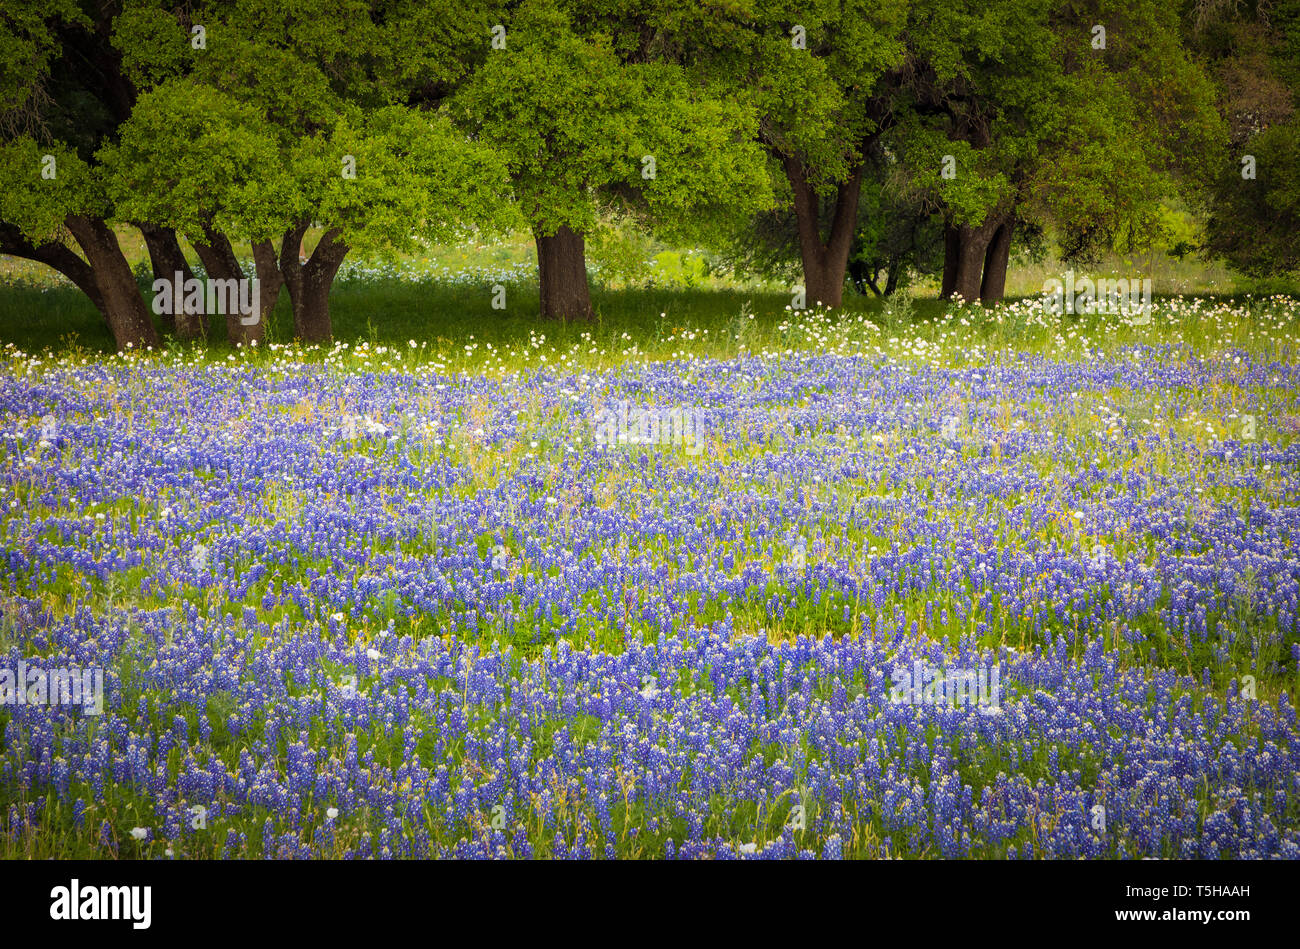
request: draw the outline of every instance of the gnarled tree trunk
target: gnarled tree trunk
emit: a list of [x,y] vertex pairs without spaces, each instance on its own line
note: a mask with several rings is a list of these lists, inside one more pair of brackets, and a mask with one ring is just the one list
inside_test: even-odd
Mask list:
[[260,312],[264,335],[265,326],[284,286],[284,278],[279,267],[278,258],[273,244],[269,239],[252,243],[255,270],[260,289]]
[[962,224],[959,228],[959,244],[953,293],[969,303],[978,299],[981,283],[984,260],[990,235],[986,234],[983,226],[975,229]]
[[[945,228],[945,265],[940,296],[948,298],[958,295],[967,303],[986,299],[982,292],[985,288],[985,266],[991,255],[996,260],[1004,253],[1009,260],[1010,229],[1004,226],[1011,220],[1008,214],[990,212],[979,226],[948,224]],[[990,292],[995,289],[999,300],[1005,281],[1005,259],[1001,267],[1000,283],[996,278],[989,286]],[[996,254],[992,245],[1000,231],[1004,234],[998,240],[1005,240],[1005,245],[999,244]]]
[[85,261],[64,243],[54,241],[35,244],[13,228],[0,226],[0,252],[46,264],[64,275],[86,295],[103,317],[119,349],[148,347],[158,344],[157,332],[113,231],[103,221],[70,215],[64,222],[86,255]]
[[958,227],[950,222],[945,222],[944,229],[944,261],[940,297],[944,299],[951,298],[956,286],[956,278],[961,247],[961,237]]
[[1014,217],[1007,217],[998,227],[989,244],[986,254],[980,294],[982,305],[989,306],[1001,301],[1004,294],[1014,225]]
[[340,229],[331,229],[324,234],[310,258],[304,263],[299,258],[300,244],[310,222],[302,221],[286,232],[282,239],[280,254],[280,271],[289,293],[293,312],[295,336],[305,343],[328,343],[332,338],[332,327],[328,301],[329,291],[337,272],[349,250],[348,246],[339,241]]
[[[194,242],[195,249],[199,256],[210,280],[245,280],[246,276],[231,243],[225,234],[205,227],[205,242]],[[236,310],[225,314],[228,339],[232,345],[244,345],[261,344],[265,338],[266,313],[264,309],[255,323],[245,324],[243,315]],[[228,306],[227,311],[236,309]]]
[[828,237],[823,241],[818,196],[809,181],[802,163],[794,156],[782,155],[782,163],[793,193],[801,259],[805,280],[805,296],[809,303],[838,308],[842,303],[843,288],[857,217],[863,166],[854,168],[848,179],[838,186]]
[[534,234],[538,260],[541,317],[545,319],[591,320],[594,316],[591,303],[585,260],[585,235],[562,225],[553,235]]
[[118,349],[155,347],[159,345],[159,337],[134,275],[121,249],[115,232],[103,220],[79,215],[68,215],[63,222],[85,254],[99,294],[99,305],[108,323]]
[[44,264],[61,273],[86,294],[108,323],[103,301],[91,266],[66,245],[58,241],[35,244],[14,228],[0,224],[0,253],[31,260]]
[[[175,230],[144,223],[137,224],[146,242],[155,278],[172,282],[176,281],[176,274],[180,272],[182,281],[193,279],[193,272],[181,248]],[[165,323],[183,340],[202,338],[206,332],[206,323],[204,311],[192,312],[180,303],[183,299],[183,287],[177,289],[181,293],[174,297],[173,313],[161,315]]]

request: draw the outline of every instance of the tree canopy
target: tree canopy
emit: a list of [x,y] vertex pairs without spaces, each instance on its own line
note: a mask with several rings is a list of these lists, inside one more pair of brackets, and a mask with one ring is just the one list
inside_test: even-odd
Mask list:
[[[990,303],[1002,298],[1010,253],[1052,234],[1067,261],[1150,242],[1175,201],[1204,220],[1203,250],[1254,276],[1295,271],[1300,189],[1300,0],[1229,4],[1200,0],[1175,9],[1155,0],[820,0],[803,3],[533,0],[226,0],[222,2],[11,0],[0,16],[0,251],[55,267],[91,298],[122,347],[203,335],[210,315],[202,310],[152,314],[118,243],[118,228],[139,228],[156,277],[192,276],[188,244],[210,278],[259,280],[263,313],[287,290],[298,339],[329,340],[329,289],[346,255],[398,251],[522,226],[536,243],[543,317],[591,318],[585,242],[624,220],[666,239],[730,248],[734,261],[802,281],[809,301],[839,306],[846,281],[886,293],[914,272],[942,271],[942,293]],[[226,314],[226,333],[234,343],[258,342],[265,330]],[[252,248],[252,268],[235,254],[236,243]],[[308,255],[304,239],[314,224],[320,237]]]

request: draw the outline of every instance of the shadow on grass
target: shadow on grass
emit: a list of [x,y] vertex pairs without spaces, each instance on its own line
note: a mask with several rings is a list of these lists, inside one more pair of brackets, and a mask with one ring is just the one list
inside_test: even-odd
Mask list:
[[[592,343],[611,350],[664,338],[675,329],[709,330],[711,334],[735,331],[743,312],[753,313],[759,331],[768,331],[789,315],[790,296],[782,291],[693,288],[643,288],[611,290],[593,286],[592,298],[597,317],[594,322],[541,321],[536,282],[506,283],[505,309],[493,309],[493,286],[452,280],[415,282],[368,278],[337,281],[329,301],[336,341],[405,347],[410,339],[446,351],[472,341],[501,348],[526,346],[531,334],[545,334],[548,345],[568,347],[588,335]],[[24,283],[0,283],[0,346],[11,343],[28,353],[113,352],[112,336],[90,301],[74,287],[63,285],[45,288]],[[268,320],[268,342],[289,342],[292,338],[292,317],[287,293],[283,293]],[[846,289],[842,311],[851,315],[880,316],[882,301]],[[946,311],[946,303],[933,298],[917,298],[912,312],[916,321],[933,320]],[[214,353],[229,351],[220,320],[211,325],[207,345]],[[1241,302],[1243,294],[1202,295],[1207,302]],[[180,345],[175,339],[164,336],[164,345]]]

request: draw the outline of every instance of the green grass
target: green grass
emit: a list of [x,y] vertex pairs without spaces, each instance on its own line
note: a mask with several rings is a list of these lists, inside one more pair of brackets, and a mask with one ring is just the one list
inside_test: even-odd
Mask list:
[[[427,345],[428,357],[463,361],[465,345],[501,350],[525,349],[536,335],[543,334],[548,351],[595,347],[606,352],[624,351],[631,344],[648,357],[666,357],[690,334],[712,333],[715,341],[691,339],[689,349],[695,355],[725,357],[736,355],[736,338],[746,341],[748,352],[787,347],[782,323],[790,317],[788,295],[769,290],[658,288],[632,289],[592,288],[596,319],[593,323],[541,321],[535,285],[520,281],[507,285],[507,310],[498,312],[490,307],[491,287],[451,283],[411,283],[395,279],[342,281],[330,295],[335,340],[405,348],[413,340]],[[10,344],[27,353],[108,354],[114,352],[113,338],[89,301],[76,288],[0,284],[0,348]],[[906,329],[926,338],[949,307],[935,298],[916,298],[910,318],[891,326],[890,313],[881,301],[849,293],[836,319],[843,322],[862,316],[894,333]],[[984,336],[989,345],[1016,337],[1016,345],[1031,350],[1050,342],[1046,331],[989,325]],[[286,343],[292,340],[292,316],[284,294],[268,321],[268,342]],[[212,356],[230,352],[222,327],[216,326],[205,345]],[[1244,303],[1244,295],[1199,296],[1207,307]],[[1216,327],[1207,321],[1204,344],[1231,342],[1215,337]],[[1084,316],[1064,321],[1084,331],[1096,322]],[[742,322],[741,313],[752,314],[753,320]],[[1244,335],[1235,342],[1244,346],[1250,341]]]
[[[540,321],[533,241],[520,235],[493,243],[430,247],[421,256],[398,255],[386,263],[348,260],[333,288],[330,303],[335,340],[401,347],[414,339],[446,360],[471,341],[500,350],[526,346],[539,331],[558,350],[594,341],[599,349],[626,349],[625,334],[641,351],[681,330],[720,334],[735,328],[742,306],[755,317],[748,329],[749,352],[778,342],[791,297],[789,289],[773,283],[705,275],[703,252],[652,245],[656,277],[637,286],[599,276],[600,259],[591,254],[594,324]],[[88,299],[51,270],[31,262],[0,256],[0,347],[10,344],[28,353],[113,352],[112,335]],[[1100,276],[1152,275],[1158,300],[1175,294],[1198,295],[1210,303],[1237,302],[1251,294],[1300,293],[1300,282],[1284,280],[1252,281],[1234,275],[1218,264],[1158,255],[1137,258],[1114,253],[1093,267],[1074,269]],[[1015,261],[1007,279],[1008,300],[1037,297],[1046,278],[1062,276],[1068,265],[1052,260],[1041,262]],[[842,316],[864,316],[887,326],[900,307],[845,287]],[[948,307],[937,299],[937,280],[918,281],[912,313],[892,321],[936,320]],[[118,237],[148,299],[151,281],[143,242],[133,229],[121,228]],[[268,320],[268,342],[285,343],[293,338],[288,292],[284,290]],[[228,350],[223,327],[215,320],[207,345],[219,354]],[[493,286],[499,283],[506,288],[506,309],[492,309]],[[319,235],[314,232],[305,243],[309,252]],[[693,353],[708,353],[709,346],[692,345]],[[719,347],[711,355],[733,355],[733,351]],[[236,252],[250,258],[248,247],[236,245]]]

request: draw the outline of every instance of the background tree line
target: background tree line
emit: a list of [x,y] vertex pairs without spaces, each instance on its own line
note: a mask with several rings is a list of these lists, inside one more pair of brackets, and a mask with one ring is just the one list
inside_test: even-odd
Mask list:
[[[1038,250],[1051,232],[1067,260],[1089,261],[1104,249],[1148,243],[1168,202],[1177,201],[1204,220],[1205,251],[1254,276],[1300,268],[1300,117],[1300,1],[1197,0],[1175,8],[1157,0],[585,0],[325,0],[212,2],[9,0],[0,13],[0,252],[41,262],[66,275],[101,311],[119,347],[158,345],[159,331],[113,228],[131,224],[144,235],[155,277],[193,276],[183,244],[189,243],[210,278],[259,278],[263,314],[286,292],[300,340],[330,339],[329,288],[346,256],[527,228],[535,239],[543,317],[590,319],[586,242],[614,221],[715,249],[730,266],[802,283],[808,302],[840,306],[846,286],[886,295],[915,273],[941,274],[941,294],[992,303],[1002,298],[1012,252]],[[204,335],[211,316],[199,310],[163,315],[163,331],[186,340]],[[266,328],[225,315],[226,332],[236,344],[260,340]],[[301,253],[311,227],[323,229],[310,255]],[[236,257],[235,242],[252,247],[250,265]]]

